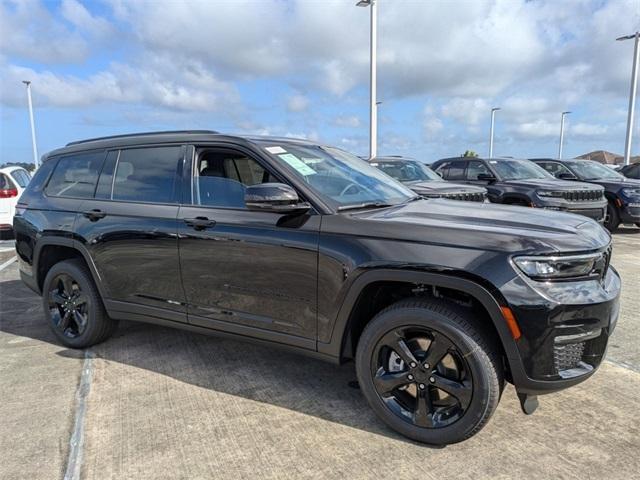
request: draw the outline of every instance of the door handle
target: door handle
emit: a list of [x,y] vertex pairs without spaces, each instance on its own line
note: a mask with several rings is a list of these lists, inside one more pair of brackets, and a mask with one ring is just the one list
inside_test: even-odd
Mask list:
[[209,227],[213,227],[216,223],[215,221],[210,219],[206,217],[196,217],[194,218],[185,218],[184,221],[187,225],[192,227],[196,230],[203,230]]
[[98,209],[94,209],[87,211],[83,212],[83,215],[91,221],[96,221],[103,218],[107,215],[106,213]]

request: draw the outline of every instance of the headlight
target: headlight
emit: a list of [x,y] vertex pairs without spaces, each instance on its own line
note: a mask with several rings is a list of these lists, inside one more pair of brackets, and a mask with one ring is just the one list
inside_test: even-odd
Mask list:
[[627,196],[628,197],[633,197],[637,196],[640,197],[640,188],[623,188],[621,191],[623,195]]
[[562,198],[563,196],[563,192],[561,191],[543,190],[539,190],[541,191],[537,191],[538,196],[545,197]]
[[535,280],[544,280],[565,279],[585,277],[589,277],[593,275],[602,275],[607,265],[605,255],[601,252],[589,254],[566,256],[524,256],[514,258],[514,262],[521,271],[529,277]]

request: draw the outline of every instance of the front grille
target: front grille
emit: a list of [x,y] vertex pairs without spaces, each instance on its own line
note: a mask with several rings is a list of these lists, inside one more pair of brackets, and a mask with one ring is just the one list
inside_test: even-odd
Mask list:
[[576,343],[572,343],[561,345],[554,345],[554,363],[556,370],[558,373],[563,371],[578,368],[583,356],[585,348],[585,342],[580,342]]
[[453,193],[449,194],[442,194],[442,198],[465,201],[480,202],[484,202],[486,195],[483,193]]
[[563,198],[568,201],[576,202],[593,201],[597,201],[603,199],[603,191],[599,190],[577,190],[573,191],[563,191]]

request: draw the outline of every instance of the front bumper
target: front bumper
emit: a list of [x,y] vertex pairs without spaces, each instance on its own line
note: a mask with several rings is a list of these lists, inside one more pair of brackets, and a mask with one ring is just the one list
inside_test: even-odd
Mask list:
[[522,335],[516,342],[520,359],[510,359],[512,380],[518,392],[535,395],[561,390],[584,381],[596,371],[605,356],[608,340],[615,327],[619,314],[620,278],[614,268],[610,267],[603,281],[569,282],[560,283],[538,282],[519,276],[501,288],[517,321]]
[[620,218],[623,223],[636,223],[640,222],[640,202],[638,203],[630,203],[623,206],[620,210]]
[[540,198],[535,204],[536,207],[560,211],[582,215],[592,219],[603,224],[606,214],[607,200],[605,199],[594,201],[582,201],[570,202],[562,199]]

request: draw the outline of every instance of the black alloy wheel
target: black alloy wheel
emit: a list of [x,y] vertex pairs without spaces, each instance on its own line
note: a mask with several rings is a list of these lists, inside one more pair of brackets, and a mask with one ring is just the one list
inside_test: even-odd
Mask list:
[[49,307],[50,317],[54,327],[63,335],[70,338],[75,338],[84,333],[88,320],[90,301],[88,296],[82,292],[81,288],[75,280],[69,275],[65,273],[61,273],[55,277],[51,283],[49,293]]
[[48,272],[43,285],[43,306],[50,326],[53,332],[63,345],[73,348],[85,348],[105,340],[114,332],[119,322],[108,317],[101,298],[91,275],[83,261],[79,259],[63,260],[55,265]]
[[499,342],[473,318],[473,311],[439,299],[424,297],[402,300],[384,309],[369,321],[359,339],[356,352],[356,370],[361,391],[376,414],[394,430],[414,440],[431,444],[444,445],[459,442],[476,434],[489,420],[498,404],[504,384]]
[[408,326],[392,330],[381,338],[375,348],[371,366],[376,390],[380,398],[392,412],[405,421],[420,427],[431,428],[438,428],[452,424],[463,416],[471,401],[473,390],[473,382],[467,362],[452,342],[443,334],[433,329],[426,329],[419,326]]

